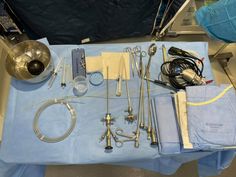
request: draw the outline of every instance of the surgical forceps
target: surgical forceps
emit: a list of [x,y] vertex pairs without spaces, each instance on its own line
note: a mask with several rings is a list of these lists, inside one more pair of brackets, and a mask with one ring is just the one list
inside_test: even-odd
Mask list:
[[143,57],[144,57],[148,54],[144,51],[142,51],[137,48],[137,50],[136,55],[140,57],[139,64],[139,75],[141,80],[139,96],[139,104],[138,117],[140,121],[140,125],[139,125],[140,127],[145,129],[146,128],[145,125],[145,120],[144,116],[145,118],[144,107],[144,82],[143,84],[144,80],[143,81],[144,77],[144,70],[143,61]]
[[131,47],[127,47],[122,51],[127,52],[131,55],[131,60],[132,72],[133,78],[134,76],[134,67],[135,67],[137,72],[139,72],[138,64],[136,60],[136,56],[135,53],[137,49],[138,51],[140,47],[137,47],[137,46],[133,49],[129,48]]
[[119,139],[114,135],[112,135],[115,141],[117,147],[122,147],[125,142],[135,141],[136,137],[135,133],[133,136],[125,134],[124,133],[123,129],[119,128],[117,128],[115,132],[116,132],[116,135],[122,137],[127,138],[125,139]]
[[148,54],[144,51],[138,49],[140,48],[137,48],[135,54],[135,55],[139,57],[139,69],[138,74],[141,79],[143,79],[141,73],[141,72],[145,72],[140,70],[143,70],[143,57],[146,57],[147,55]]

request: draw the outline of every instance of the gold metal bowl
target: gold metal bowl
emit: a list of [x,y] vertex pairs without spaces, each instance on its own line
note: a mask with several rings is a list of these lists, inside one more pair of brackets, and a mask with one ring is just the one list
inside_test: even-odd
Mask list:
[[11,48],[14,55],[13,57],[9,55],[7,56],[5,64],[7,72],[13,77],[17,79],[17,80],[21,80],[26,81],[32,83],[37,83],[42,81],[48,78],[53,69],[53,60],[52,62],[50,51],[47,46],[40,42],[32,40],[28,40],[17,44]]

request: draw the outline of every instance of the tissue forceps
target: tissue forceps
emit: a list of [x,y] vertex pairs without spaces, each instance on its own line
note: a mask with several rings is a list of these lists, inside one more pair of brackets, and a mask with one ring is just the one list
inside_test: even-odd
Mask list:
[[[144,51],[137,49],[137,52],[136,50],[135,55],[139,57],[139,68],[138,66],[139,69],[138,74],[141,79],[144,79],[140,77],[143,77],[141,75],[141,71],[143,68],[142,69],[143,65],[143,57],[146,57],[147,55],[148,54]],[[142,72],[144,72],[143,70]]]
[[131,47],[126,47],[124,50],[124,52],[128,52],[131,56],[132,57],[131,60],[132,72],[133,78],[134,76],[134,67],[136,67],[137,73],[139,71],[138,64],[136,60],[135,50],[130,48]]

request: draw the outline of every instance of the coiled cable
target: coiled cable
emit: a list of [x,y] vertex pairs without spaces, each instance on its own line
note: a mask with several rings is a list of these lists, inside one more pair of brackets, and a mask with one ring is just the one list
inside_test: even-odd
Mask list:
[[[176,54],[171,61],[167,61],[162,64],[161,67],[161,73],[166,77],[168,81],[174,88],[179,89],[185,89],[186,86],[198,85],[194,81],[195,74],[199,79],[201,79],[203,78],[202,72],[203,74],[204,65],[202,61],[194,56],[192,56],[188,53],[189,54],[188,56],[186,55],[182,55],[182,53],[178,55]],[[184,70],[185,71],[190,71],[193,76],[191,76],[190,75],[190,79],[186,79]],[[186,52],[183,54],[186,54],[188,52],[183,51]],[[177,49],[180,50],[182,49]]]
[[[34,118],[33,125],[33,129],[35,133],[36,136],[42,141],[49,143],[54,143],[59,142],[63,140],[70,135],[74,128],[76,124],[76,112],[74,108],[66,101],[63,99],[52,99],[54,100],[50,100],[41,105],[41,106],[36,113]],[[69,129],[62,135],[58,137],[54,137],[52,138],[42,134],[39,128],[38,124],[40,116],[43,111],[50,106],[54,105],[57,104],[61,104],[66,106],[66,107],[69,111],[71,115],[71,121]]]

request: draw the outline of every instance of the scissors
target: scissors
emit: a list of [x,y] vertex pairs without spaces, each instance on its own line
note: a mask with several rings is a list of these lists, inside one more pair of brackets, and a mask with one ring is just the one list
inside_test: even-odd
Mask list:
[[124,52],[126,52],[130,53],[131,57],[132,56],[131,60],[132,74],[133,78],[134,76],[134,65],[136,65],[135,54],[133,50],[129,47],[125,47],[127,48],[124,48]]
[[126,47],[126,49],[125,47],[123,51],[126,52],[133,53],[133,51],[130,47]]
[[[131,136],[126,134],[125,135],[123,129],[119,128],[117,128],[115,132],[116,132],[116,136],[115,134],[114,136],[112,135],[114,139],[115,141],[115,143],[117,147],[122,147],[125,142],[134,141],[135,141],[136,136],[135,135]],[[125,138],[127,139],[122,139],[122,140],[117,137],[118,136],[120,136]]]
[[139,77],[141,77],[141,72],[143,71],[141,71],[143,68],[143,57],[146,57],[147,55],[148,54],[144,51],[141,51],[135,54],[139,57],[139,67],[138,74],[139,72]]
[[132,74],[133,78],[134,76],[134,65],[135,61],[134,56],[135,58],[133,50],[129,47],[127,47],[122,51],[127,52],[132,56],[131,60]]
[[136,46],[133,48],[133,52],[136,53],[140,53],[141,51],[141,46]]
[[147,53],[144,51],[137,51],[139,52],[135,52],[135,55],[139,57],[140,57],[140,59],[147,56]]
[[143,52],[140,46],[137,46],[133,48],[134,53],[138,58],[139,56],[139,66],[138,64],[136,60],[135,60],[137,72],[138,72],[138,75],[140,78],[141,74],[140,76],[141,70],[142,66],[143,68],[142,64],[143,66],[142,58],[147,56],[147,54],[144,50]]

